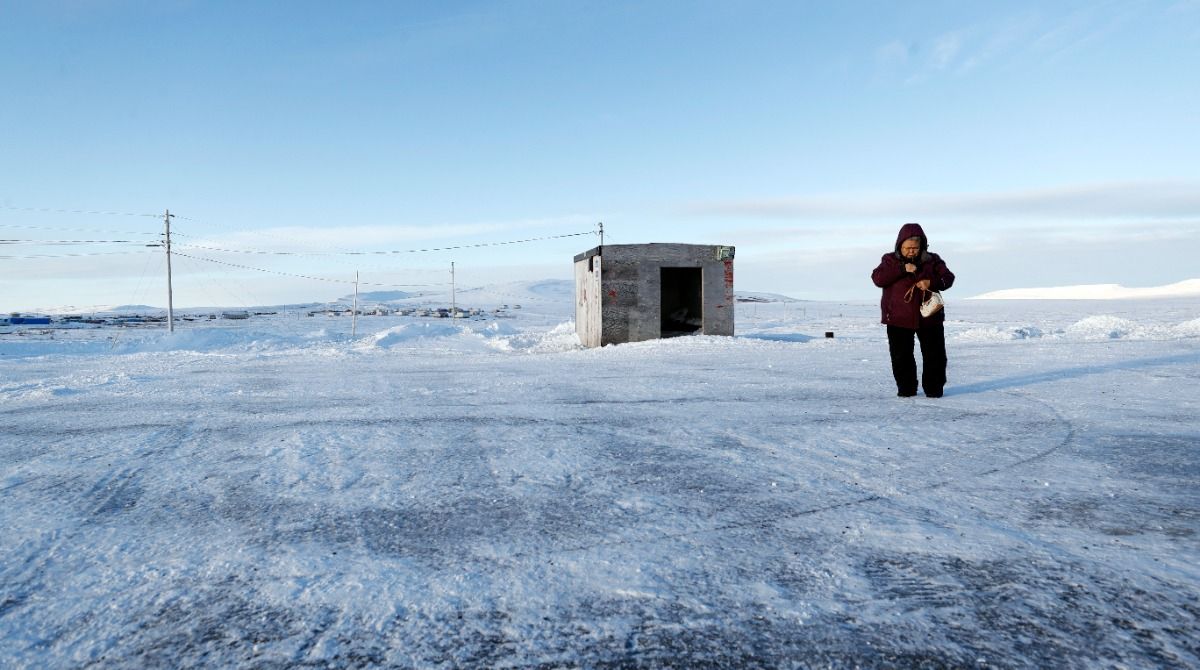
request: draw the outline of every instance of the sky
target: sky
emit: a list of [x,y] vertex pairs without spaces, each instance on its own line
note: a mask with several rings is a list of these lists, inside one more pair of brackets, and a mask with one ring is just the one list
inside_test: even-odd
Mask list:
[[165,210],[172,212],[172,284],[176,306],[272,304],[331,300],[359,290],[423,290],[448,284],[475,286],[516,279],[571,278],[572,256],[596,245],[599,221],[608,244],[672,242],[736,246],[736,288],[812,299],[873,300],[878,292],[868,277],[904,222],[919,221],[958,279],[957,297],[1010,288],[1102,283],[1149,287],[1195,278],[1200,217],[1200,1],[1096,2],[478,2],[392,3],[119,1],[0,2],[0,296],[0,310],[166,303],[166,254],[159,247]]

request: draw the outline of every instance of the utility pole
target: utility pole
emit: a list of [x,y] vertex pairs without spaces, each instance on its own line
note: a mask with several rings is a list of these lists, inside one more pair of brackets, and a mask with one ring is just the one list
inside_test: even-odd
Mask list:
[[451,267],[452,303],[451,316],[452,319],[457,311],[456,306],[455,283],[455,263],[451,262]]
[[603,247],[604,243],[604,226],[603,222],[598,222],[599,233],[600,241],[600,247]]
[[357,310],[359,279],[359,272],[356,270],[355,289],[352,311],[352,338],[356,336]]
[[168,300],[168,329],[169,333],[174,333],[173,302],[172,275],[171,264],[171,253],[170,220],[173,217],[167,209],[164,214],[165,230],[165,241],[167,276]]

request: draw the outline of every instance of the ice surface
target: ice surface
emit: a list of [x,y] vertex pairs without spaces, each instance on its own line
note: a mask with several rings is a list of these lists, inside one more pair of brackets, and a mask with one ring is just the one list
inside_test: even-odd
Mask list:
[[347,318],[284,313],[236,322],[194,322],[175,332],[93,329],[0,334],[0,667],[859,667],[1196,667],[1200,661],[1200,299],[1112,302],[957,302],[948,294],[950,382],[940,400],[895,398],[877,306],[833,303],[739,303],[737,338],[690,337],[584,350],[573,335],[571,296],[552,283],[494,289],[488,299],[523,305],[501,318],[473,321],[391,316]]

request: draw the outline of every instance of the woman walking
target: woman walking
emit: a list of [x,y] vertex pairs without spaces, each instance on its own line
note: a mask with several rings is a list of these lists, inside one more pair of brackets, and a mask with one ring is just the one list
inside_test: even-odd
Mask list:
[[921,316],[920,308],[926,292],[948,290],[956,278],[939,255],[928,251],[928,241],[920,225],[916,223],[906,223],[900,229],[893,252],[884,255],[872,274],[873,283],[882,290],[882,324],[886,323],[892,369],[900,398],[915,396],[918,388],[917,369],[914,354],[914,335],[920,343],[923,363],[920,384],[928,398],[942,397],[946,377],[947,360],[944,335],[944,308],[928,316]]

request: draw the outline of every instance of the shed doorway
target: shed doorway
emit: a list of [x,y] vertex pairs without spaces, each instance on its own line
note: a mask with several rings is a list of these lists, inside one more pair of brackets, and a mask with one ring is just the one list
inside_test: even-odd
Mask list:
[[702,267],[661,267],[661,338],[694,334],[703,328],[703,310]]

